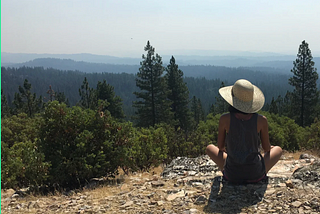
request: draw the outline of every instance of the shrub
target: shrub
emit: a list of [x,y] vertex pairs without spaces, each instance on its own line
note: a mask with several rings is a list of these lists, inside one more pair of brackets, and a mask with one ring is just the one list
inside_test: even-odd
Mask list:
[[269,131],[270,143],[273,145],[277,145],[281,147],[286,150],[293,151],[298,150],[300,147],[301,142],[303,142],[304,137],[305,139],[304,129],[298,125],[291,119],[285,116],[281,116],[273,114],[266,112],[261,113],[266,116],[268,120],[269,127]]
[[133,171],[140,170],[145,170],[158,165],[164,162],[167,157],[168,150],[167,145],[167,139],[163,128],[160,127],[156,128],[151,127],[149,128],[142,128],[138,129],[131,148],[128,151],[128,157],[131,161],[130,163],[128,162],[129,166]]
[[39,151],[38,142],[39,135],[38,128],[41,122],[41,118],[39,117],[30,118],[24,113],[16,116],[12,116],[1,121],[1,180],[2,188],[15,188],[31,186],[36,186],[44,184],[46,182],[49,164],[44,161],[44,154]]
[[309,127],[306,128],[306,136],[307,134],[306,140],[302,145],[303,148],[308,149],[316,150],[320,151],[320,122],[317,118],[314,123]]
[[112,117],[106,113],[102,118],[99,113],[89,109],[84,110],[78,107],[67,108],[64,103],[60,104],[56,101],[48,104],[44,113],[44,122],[41,128],[41,148],[47,161],[51,163],[50,174],[49,180],[50,184],[56,183],[63,187],[75,188],[80,186],[93,177],[110,176],[114,175],[117,171],[118,165],[116,159],[115,145],[113,140],[114,126]]

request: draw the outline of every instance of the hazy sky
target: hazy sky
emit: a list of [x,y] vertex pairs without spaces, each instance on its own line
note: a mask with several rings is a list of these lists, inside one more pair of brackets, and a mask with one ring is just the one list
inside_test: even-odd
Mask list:
[[299,46],[305,39],[313,53],[320,53],[320,0],[202,0],[198,1],[180,0],[1,0],[1,51],[15,53],[87,53],[118,56],[140,57],[148,39],[158,54],[190,54],[190,50],[224,50],[247,51],[258,51],[296,54]]

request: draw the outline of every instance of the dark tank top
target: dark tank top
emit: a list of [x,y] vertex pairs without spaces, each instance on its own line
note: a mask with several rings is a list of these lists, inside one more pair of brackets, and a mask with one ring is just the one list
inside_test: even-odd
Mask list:
[[249,120],[243,120],[236,118],[235,113],[230,113],[230,125],[229,132],[226,137],[226,141],[227,155],[226,164],[224,170],[225,175],[228,180],[236,182],[253,182],[260,179],[265,176],[265,167],[263,158],[260,153],[260,138],[257,132],[257,122],[258,114],[254,113]]

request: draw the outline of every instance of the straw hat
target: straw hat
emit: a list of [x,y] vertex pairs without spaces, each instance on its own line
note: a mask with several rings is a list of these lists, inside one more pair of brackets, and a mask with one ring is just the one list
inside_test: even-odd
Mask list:
[[221,88],[219,90],[220,95],[232,106],[237,109],[245,113],[254,113],[258,111],[263,107],[265,100],[264,94],[262,92],[259,88],[247,80],[243,79],[238,79],[233,86],[229,86]]

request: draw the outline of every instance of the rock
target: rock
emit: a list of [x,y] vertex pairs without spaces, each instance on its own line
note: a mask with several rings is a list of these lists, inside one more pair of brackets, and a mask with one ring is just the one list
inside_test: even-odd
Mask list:
[[20,195],[15,193],[15,194],[12,195],[11,198],[19,198],[20,196]]
[[162,201],[157,201],[157,205],[160,206],[164,204],[164,202]]
[[207,202],[207,199],[205,195],[202,195],[198,197],[194,203],[195,204],[197,205],[204,204]]
[[311,155],[306,153],[304,153],[300,155],[299,159],[314,159],[314,156]]
[[29,208],[27,209],[31,209],[36,208],[34,209],[40,208],[39,204],[37,202],[33,201],[29,202],[27,207]]
[[165,185],[166,184],[162,181],[152,181],[151,183],[152,187],[161,187]]
[[203,183],[199,182],[194,182],[193,181],[192,186],[197,187],[203,187],[204,186]]
[[185,194],[184,190],[182,190],[178,192],[173,194],[169,194],[166,199],[169,201],[175,200],[177,198],[184,197],[185,195]]
[[188,176],[193,176],[197,174],[197,172],[195,171],[189,171],[187,172]]
[[194,214],[200,212],[196,209],[192,208],[192,209],[187,210],[182,213],[186,214]]
[[177,178],[183,176],[190,176],[201,175],[201,173],[205,176],[214,176],[218,170],[218,168],[216,164],[206,155],[195,158],[193,158],[179,157],[173,160],[164,170],[161,175],[165,178],[174,179],[172,178]]
[[304,182],[304,183],[308,183],[313,185],[317,187],[320,187],[320,161],[318,160],[317,159],[314,163],[307,166],[302,167],[296,170],[293,174],[293,178],[298,179]]
[[124,204],[119,207],[121,208],[125,208],[129,207],[135,203],[133,201],[129,201]]
[[287,180],[285,183],[287,187],[292,188],[294,188],[294,186],[291,180]]
[[295,201],[290,204],[295,207],[296,207],[296,208],[301,206],[302,203],[299,201]]

